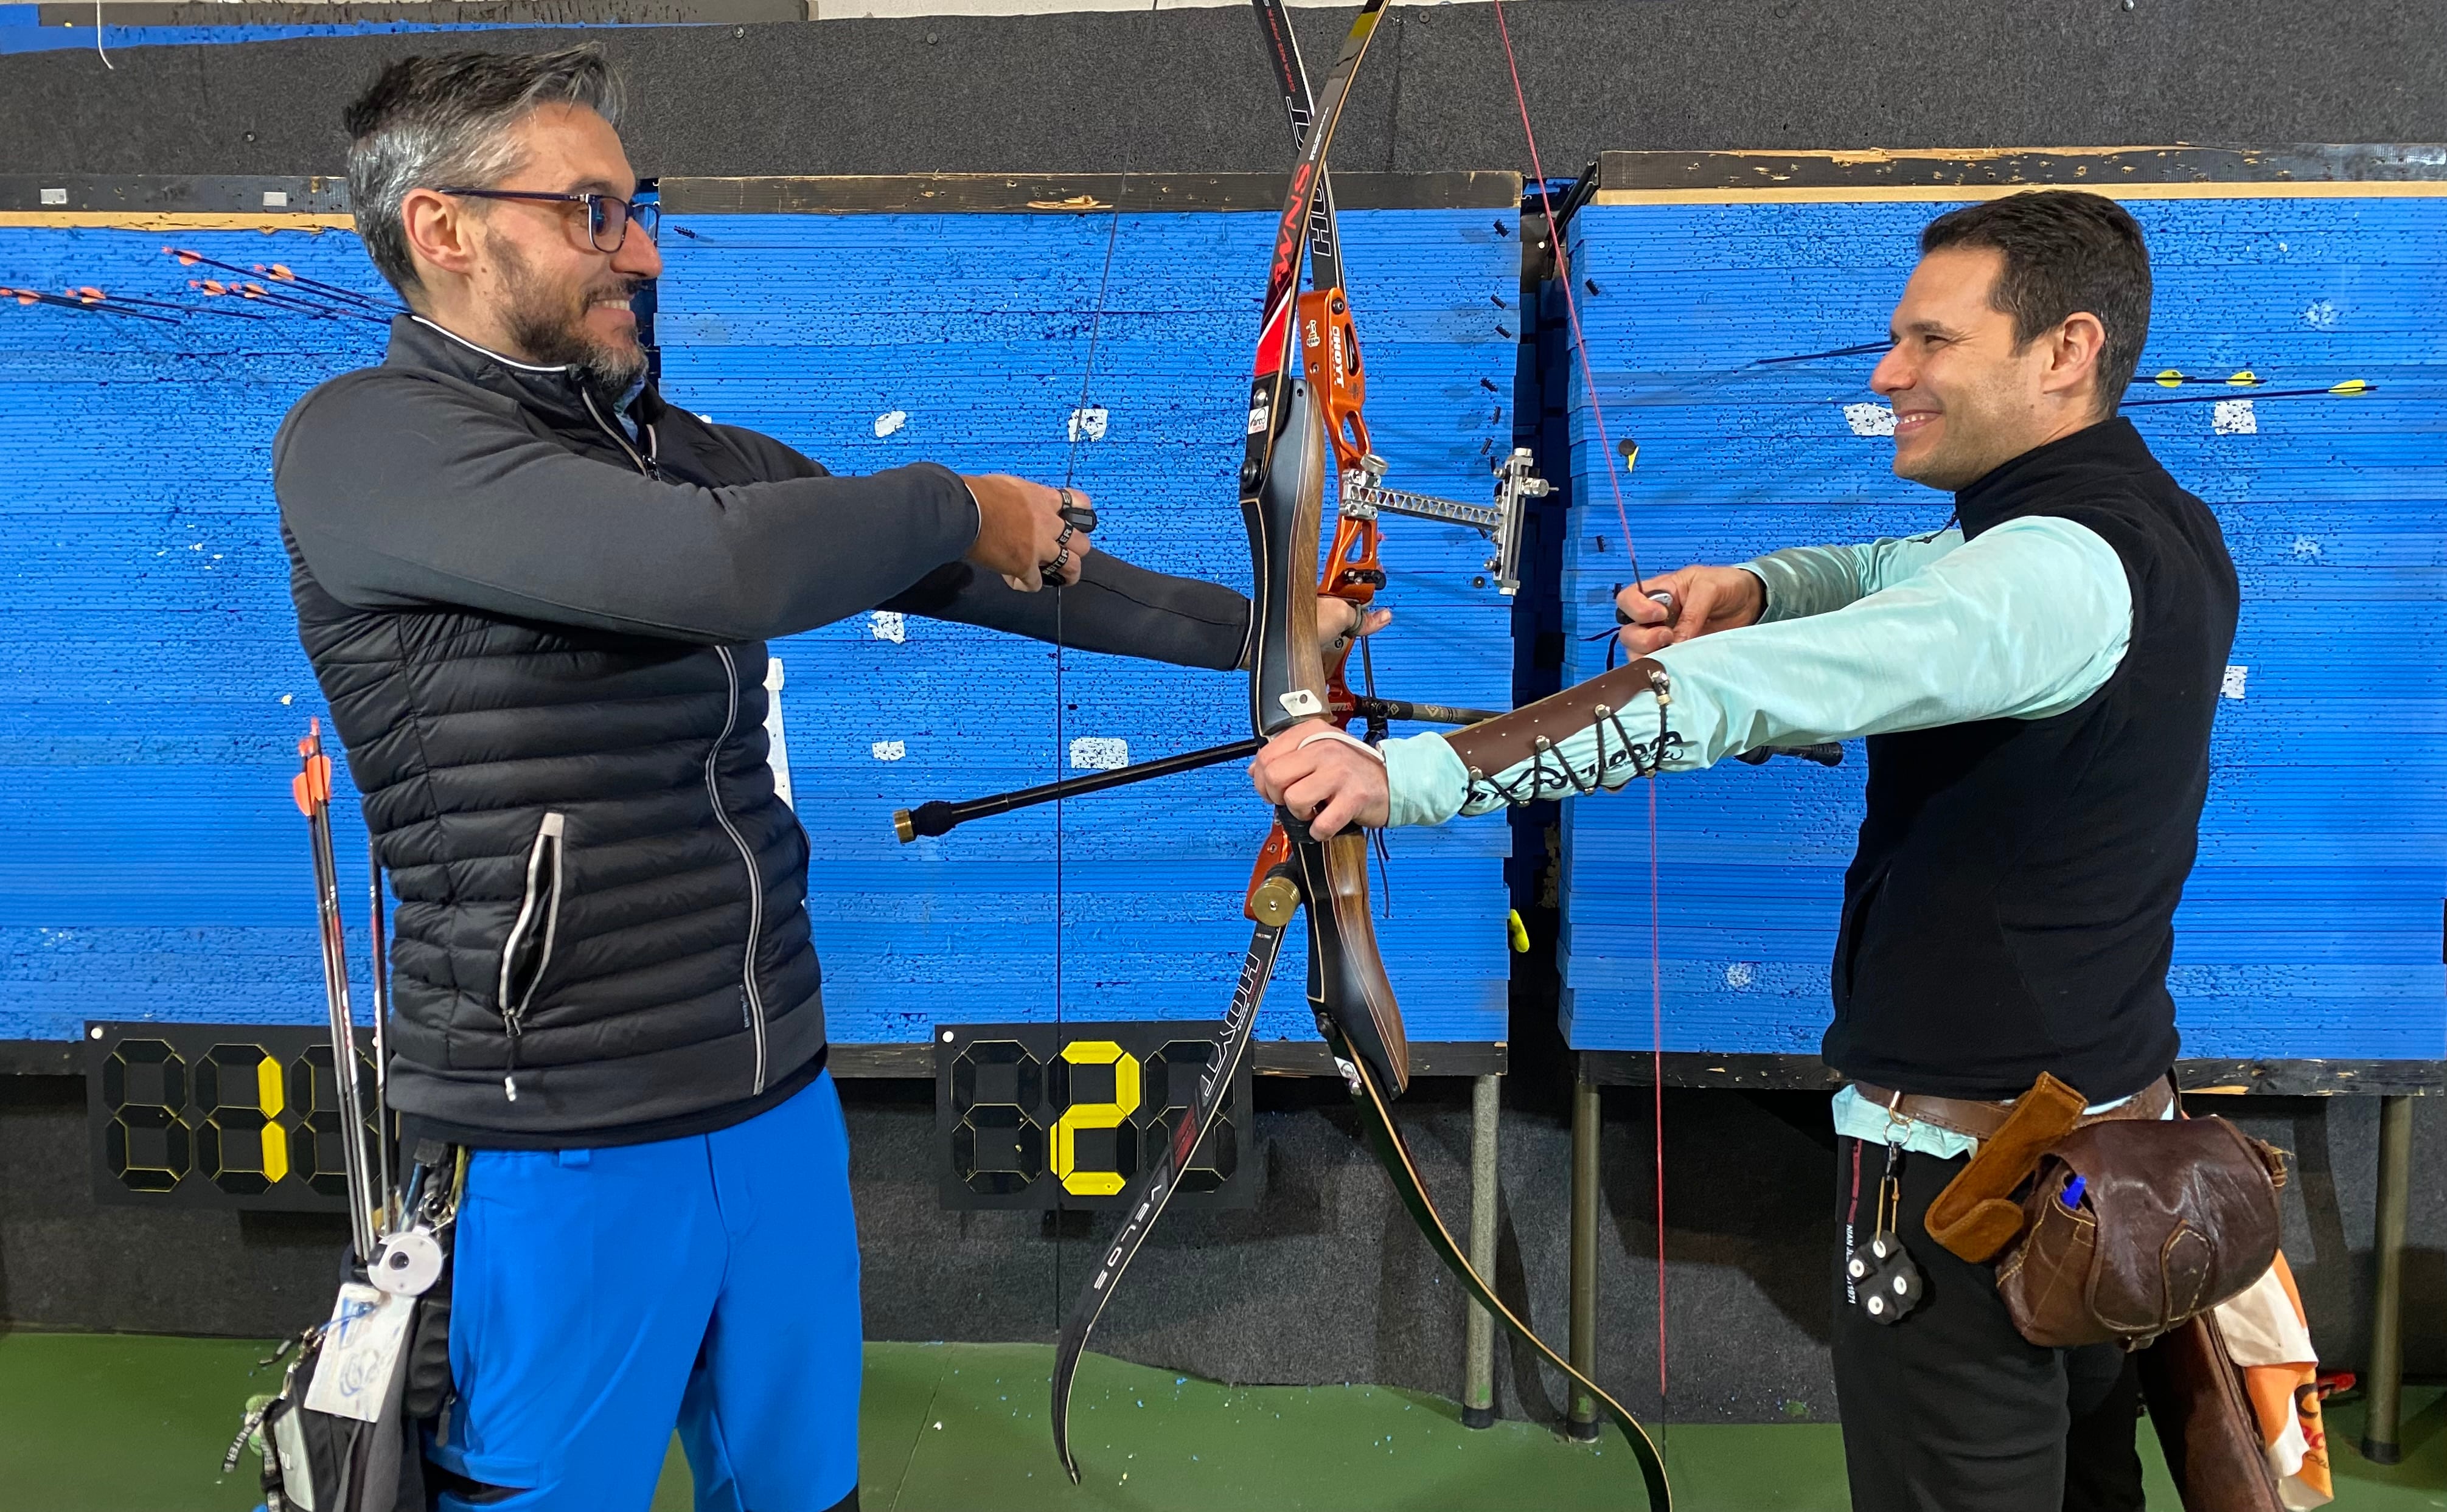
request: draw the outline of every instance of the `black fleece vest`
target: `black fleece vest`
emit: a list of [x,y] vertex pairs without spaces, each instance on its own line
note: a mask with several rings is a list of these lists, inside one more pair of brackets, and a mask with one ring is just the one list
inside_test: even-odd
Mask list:
[[2001,466],[1956,496],[1966,539],[2027,515],[2066,519],[2097,533],[2122,559],[2134,601],[2131,644],[2110,680],[2075,709],[2042,720],[1993,719],[1870,739],[1867,812],[1847,883],[1832,977],[1834,1017],[1822,1044],[1825,1061],[1848,1076],[1909,1092],[1983,1099],[2013,1098],[2048,1071],[2096,1102],[2134,1093],[2169,1068],[2179,1046],[2167,979],[2174,912],[2193,860],[2207,784],[2210,732],[2237,620],[2238,581],[2214,516],[2160,467],[2130,423],[2118,417],[2030,451]]

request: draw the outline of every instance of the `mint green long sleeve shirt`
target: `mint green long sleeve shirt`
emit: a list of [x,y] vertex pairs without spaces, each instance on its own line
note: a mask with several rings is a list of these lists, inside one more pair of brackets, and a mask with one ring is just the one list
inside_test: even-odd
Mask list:
[[[2107,682],[2126,652],[2132,630],[2131,588],[2119,557],[2091,529],[2062,519],[2028,517],[2002,523],[1966,543],[1959,530],[1850,545],[1786,549],[1743,564],[1765,587],[1765,613],[1756,624],[1680,643],[1651,654],[1672,676],[1669,728],[1682,740],[1662,762],[1663,770],[1693,770],[1755,747],[1802,745],[1993,718],[2045,718],[2076,708]],[[1566,796],[1575,789],[1558,782],[1533,793],[1523,786],[1530,763],[1477,783],[1439,734],[1385,743],[1393,824],[1434,823],[1504,806],[1507,787],[1520,800]],[[1935,1126],[1892,1118],[1845,1087],[1831,1108],[1838,1134],[1946,1160],[1968,1154],[1975,1142]],[[1596,730],[1562,741],[1552,757],[1590,781],[1620,788],[1635,774],[1628,764],[1602,774]],[[1660,728],[1656,696],[1643,691],[1621,714],[1618,728],[1641,738]]]
[[[2131,591],[2121,560],[2096,532],[2067,520],[2028,516],[2001,524],[1967,543],[1958,530],[1855,545],[1793,548],[1743,563],[1765,587],[1766,611],[1758,623],[1673,645],[1650,655],[1672,676],[1670,727],[1680,741],[1662,765],[1667,771],[1696,770],[1745,750],[1857,738],[1991,718],[2045,718],[2076,708],[2108,681],[2131,638]],[[1429,824],[1505,806],[1505,786],[1526,803],[1529,762],[1476,783],[1441,735],[1428,733],[1384,744],[1394,824]],[[1548,759],[1615,788],[1633,776],[1629,765],[1598,773],[1598,731],[1592,728],[1562,741]],[[1641,738],[1660,727],[1655,696],[1643,690],[1621,710],[1616,723]],[[1552,799],[1574,791],[1559,780],[1533,795]]]

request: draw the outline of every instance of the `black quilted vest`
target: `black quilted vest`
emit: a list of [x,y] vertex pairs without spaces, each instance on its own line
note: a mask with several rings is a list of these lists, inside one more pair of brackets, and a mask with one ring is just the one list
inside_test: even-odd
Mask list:
[[[818,964],[804,906],[807,842],[768,770],[765,645],[707,646],[505,619],[467,610],[409,611],[351,609],[321,589],[285,529],[301,638],[328,701],[394,896],[390,1099],[422,1131],[494,1146],[604,1145],[701,1131],[742,1120],[793,1093],[820,1070],[825,1039]],[[592,416],[573,380],[557,371],[513,371],[411,322],[400,322],[389,357],[516,395],[529,425],[595,459],[707,484],[755,482],[747,459],[696,417],[646,393],[633,412],[652,426],[635,448]]]

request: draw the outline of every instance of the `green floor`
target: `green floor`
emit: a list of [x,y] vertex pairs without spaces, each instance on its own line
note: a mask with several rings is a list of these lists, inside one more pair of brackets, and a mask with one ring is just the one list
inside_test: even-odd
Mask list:
[[[1533,1504],[1556,1512],[1637,1505],[1636,1473],[1618,1440],[1584,1449],[1532,1425],[1505,1423],[1484,1432],[1462,1429],[1448,1401],[1373,1387],[1231,1389],[1091,1356],[1081,1374],[1073,1427],[1087,1484],[1070,1487],[1053,1457],[1046,1426],[1045,1347],[879,1344],[868,1347],[862,1503],[868,1512],[1002,1511],[1138,1512],[1159,1508],[1401,1509],[1411,1512]],[[240,1512],[256,1503],[252,1458],[225,1479],[218,1466],[244,1396],[266,1388],[248,1372],[263,1347],[239,1341],[0,1332],[0,1505],[56,1512]],[[1831,1425],[1674,1427],[1662,1435],[1682,1512],[1815,1512],[1844,1508],[1839,1444]],[[2447,1393],[2409,1389],[2405,1464],[2381,1469],[2356,1455],[2360,1409],[2348,1401],[2332,1409],[2343,1512],[2447,1507]],[[660,1512],[688,1506],[687,1471],[674,1456],[654,1506]],[[2147,1442],[2153,1480],[2153,1507],[2176,1504]]]

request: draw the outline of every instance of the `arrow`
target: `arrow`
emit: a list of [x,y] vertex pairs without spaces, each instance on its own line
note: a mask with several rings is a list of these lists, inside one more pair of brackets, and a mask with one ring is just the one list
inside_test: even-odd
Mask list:
[[46,293],[36,291],[0,286],[0,298],[13,298],[22,306],[42,305],[94,313],[112,314],[170,324],[180,323],[172,317]]
[[[2361,379],[2352,379],[2323,388],[2303,388],[2256,392],[2249,396],[2253,401],[2310,397],[2357,397],[2378,391],[2379,386]],[[2146,407],[2158,406],[2220,402],[2216,395],[2197,395],[2172,398],[2128,401],[2122,407]]]

